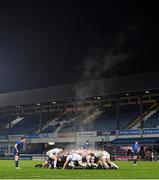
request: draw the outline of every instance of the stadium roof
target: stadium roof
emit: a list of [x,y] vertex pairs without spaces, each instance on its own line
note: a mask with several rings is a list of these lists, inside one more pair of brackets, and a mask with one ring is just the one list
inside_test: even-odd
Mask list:
[[49,87],[37,89],[27,90],[23,91],[0,94],[0,106],[6,106],[19,105],[30,104],[40,102],[47,102],[65,100],[82,98],[96,96],[106,96],[116,94],[145,91],[146,90],[152,90],[159,89],[159,72],[152,72],[154,73],[141,74],[130,76],[129,76],[107,79],[98,80],[79,84],[70,84],[58,86]]

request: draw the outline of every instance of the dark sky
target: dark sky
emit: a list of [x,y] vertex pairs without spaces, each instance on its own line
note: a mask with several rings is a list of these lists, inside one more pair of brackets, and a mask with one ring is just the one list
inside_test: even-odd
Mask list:
[[29,89],[75,82],[79,81],[83,70],[82,65],[88,55],[94,50],[101,49],[106,51],[114,46],[114,38],[117,42],[119,36],[124,42],[120,48],[120,52],[129,54],[129,58],[110,71],[115,71],[115,73],[106,73],[100,78],[105,78],[109,77],[113,74],[120,76],[155,71],[159,71],[158,54],[158,6],[151,1],[147,2],[129,1],[116,1],[88,0],[83,1],[76,0],[72,1],[68,0],[55,0],[49,1],[45,0],[41,1],[15,0],[9,1],[5,0],[0,2],[0,92],[5,92]]

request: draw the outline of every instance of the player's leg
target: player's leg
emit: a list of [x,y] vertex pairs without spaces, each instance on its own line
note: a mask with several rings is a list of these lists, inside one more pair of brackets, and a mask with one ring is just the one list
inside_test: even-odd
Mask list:
[[105,169],[108,169],[109,167],[107,163],[105,158],[101,158],[102,164]]
[[74,161],[70,161],[69,166],[69,168],[70,166],[73,170],[75,166]]
[[47,160],[43,162],[42,165],[43,166],[45,167],[48,163],[48,161]]
[[14,155],[15,165],[16,169],[20,169],[19,164],[19,156],[20,156],[19,152],[14,151]]
[[67,158],[63,166],[63,168],[64,170],[69,162],[69,160]]
[[118,169],[119,168],[114,162],[110,162],[112,161],[108,158],[109,159],[106,159],[107,164],[110,165],[111,168]]
[[87,166],[91,167],[91,157],[92,156],[88,155],[86,157]]
[[87,164],[88,163],[83,163],[81,159],[77,161],[79,162],[78,163],[81,167],[85,168]]
[[37,164],[36,163],[35,168],[40,168],[44,167],[43,163],[39,163],[41,164]]
[[42,164],[43,167],[48,167],[49,162],[50,158],[51,157],[47,156],[46,159]]
[[103,168],[103,165],[101,159],[98,159],[97,164],[98,164],[98,168],[101,169]]
[[42,167],[47,168],[51,168],[50,163],[52,160],[49,155],[47,155],[46,159],[42,164],[41,162]]
[[15,157],[15,165],[16,169],[20,169],[19,164],[19,154],[16,154]]
[[98,166],[95,162],[95,157],[93,155],[91,158],[91,166],[95,167],[99,167]]
[[120,168],[113,162],[111,162],[111,166],[116,169]]
[[54,160],[53,165],[55,169],[57,165],[57,157],[56,156],[52,159]]
[[51,170],[53,167],[54,160],[51,158],[49,158],[48,161],[48,166]]
[[51,158],[53,160],[53,164],[54,168],[56,168],[57,162],[57,157],[54,155],[50,155],[49,158]]
[[137,157],[139,157],[135,154],[133,159],[134,165],[134,166],[137,165]]

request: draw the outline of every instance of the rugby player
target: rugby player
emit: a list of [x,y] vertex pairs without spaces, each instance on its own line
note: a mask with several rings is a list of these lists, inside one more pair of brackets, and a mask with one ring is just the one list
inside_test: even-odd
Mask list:
[[99,158],[98,164],[99,162],[100,166],[105,168],[106,169],[112,168],[117,169],[118,169],[118,167],[115,163],[111,162],[110,158],[110,154],[106,151],[102,149],[98,151],[95,153],[95,155],[98,159]]
[[137,141],[136,140],[135,145],[134,143],[131,147],[131,151],[133,154],[133,158],[134,166],[138,165],[137,164],[137,159],[140,151],[140,147]]
[[22,137],[21,140],[17,141],[15,145],[14,146],[14,155],[15,165],[16,169],[20,169],[19,164],[20,153],[22,152],[23,148],[23,143],[27,142],[26,141],[26,137]]
[[75,166],[75,163],[78,163],[81,167],[85,167],[84,163],[82,161],[82,157],[78,152],[74,152],[72,153],[67,155],[66,161],[65,162],[63,166],[63,168],[64,170],[69,162],[69,165],[73,170]]
[[[48,151],[46,152],[48,153],[46,153],[49,159],[53,160],[53,166],[55,169],[57,165],[57,161],[62,152],[64,152],[64,148],[55,148],[53,149],[52,149]],[[51,169],[51,165],[50,163],[50,167]]]

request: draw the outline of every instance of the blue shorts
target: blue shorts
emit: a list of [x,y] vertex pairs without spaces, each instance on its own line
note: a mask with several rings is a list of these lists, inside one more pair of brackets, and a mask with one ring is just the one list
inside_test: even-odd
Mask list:
[[14,149],[14,153],[13,151],[14,156],[20,156],[20,153],[15,150],[17,149]]
[[138,154],[140,153],[136,152],[131,153],[134,155],[132,156],[138,156]]

